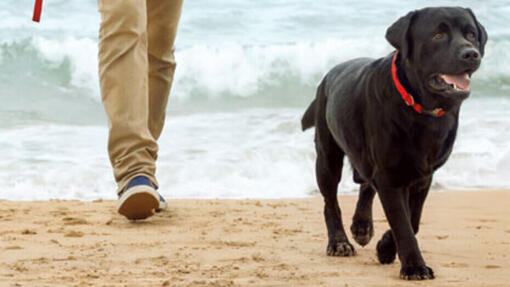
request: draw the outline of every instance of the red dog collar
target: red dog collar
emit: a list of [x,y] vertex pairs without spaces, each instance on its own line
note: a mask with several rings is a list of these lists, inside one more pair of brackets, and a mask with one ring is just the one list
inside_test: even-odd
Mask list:
[[35,22],[39,22],[40,20],[40,16],[41,16],[43,0],[36,0],[35,3],[33,17],[33,21]]
[[409,94],[400,82],[397,75],[397,71],[396,62],[398,54],[398,51],[396,51],[393,56],[391,72],[392,72],[392,77],[396,88],[404,101],[407,105],[412,107],[417,113],[422,114],[426,114],[431,115],[437,117],[442,117],[445,113],[444,109],[438,108],[431,111],[423,110],[423,107],[419,104],[415,102],[413,96]]

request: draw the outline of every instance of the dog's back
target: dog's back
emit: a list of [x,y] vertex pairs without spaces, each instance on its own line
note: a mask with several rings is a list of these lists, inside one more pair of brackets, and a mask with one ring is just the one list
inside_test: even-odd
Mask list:
[[343,97],[352,97],[358,94],[355,90],[363,86],[362,82],[367,79],[366,71],[369,66],[374,63],[374,59],[370,58],[357,58],[339,64],[330,70],[323,78],[317,88],[316,92],[316,96],[307,109],[304,114],[301,122],[303,131],[315,126],[317,111],[317,103],[321,102],[321,103],[325,104],[329,95]]

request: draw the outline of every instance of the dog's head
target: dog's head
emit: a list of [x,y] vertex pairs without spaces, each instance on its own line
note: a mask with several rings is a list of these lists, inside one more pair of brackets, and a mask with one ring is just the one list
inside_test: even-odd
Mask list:
[[[470,76],[479,68],[484,52],[484,48],[488,37],[485,28],[479,23],[471,10],[458,7],[440,7],[436,8],[427,8],[411,12],[397,21],[387,30],[386,38],[400,53],[400,60],[404,69],[410,85],[415,89],[426,95],[430,94],[445,100],[462,100],[468,97],[470,92]],[[421,99],[427,101],[432,99]]]

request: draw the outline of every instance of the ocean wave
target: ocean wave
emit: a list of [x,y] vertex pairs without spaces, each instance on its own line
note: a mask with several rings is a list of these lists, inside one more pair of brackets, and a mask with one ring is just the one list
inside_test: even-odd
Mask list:
[[[321,41],[249,46],[232,43],[223,43],[215,45],[195,45],[177,49],[176,56],[178,63],[172,97],[181,101],[204,98],[213,99],[224,97],[236,98],[261,97],[292,99],[285,91],[297,91],[304,90],[311,94],[316,84],[324,73],[337,63],[360,56],[379,57],[391,52],[392,48],[382,40],[376,40],[369,38],[352,38],[350,39],[326,39]],[[97,68],[97,40],[89,38],[80,38],[68,37],[60,40],[41,37],[33,37],[17,41],[6,42],[0,45],[0,62],[4,72],[0,84],[22,86],[25,82],[20,80],[20,75],[31,79],[31,83],[53,87],[54,89],[87,90],[87,94],[98,101],[100,97]],[[483,90],[484,86],[498,86],[503,89],[510,89],[510,40],[503,38],[489,41],[481,69],[474,76],[476,86]]]

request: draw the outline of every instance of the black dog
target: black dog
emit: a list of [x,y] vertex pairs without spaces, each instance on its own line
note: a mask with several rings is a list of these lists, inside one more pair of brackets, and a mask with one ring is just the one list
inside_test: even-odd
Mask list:
[[470,94],[470,75],[479,68],[487,38],[487,33],[470,9],[447,7],[442,8],[428,8],[411,12],[397,21],[387,30],[386,38],[397,51],[386,57],[378,59],[361,58],[342,63],[331,70],[324,78],[318,87],[315,99],[305,113],[302,120],[303,130],[315,126],[316,166],[316,175],[319,188],[325,200],[324,214],[329,238],[327,254],[331,256],[351,256],[356,254],[345,233],[337,200],[337,187],[341,177],[344,154],[348,157],[353,169],[354,181],[361,185],[356,209],[351,229],[355,241],[364,247],[373,236],[372,203],[376,191],[379,196],[391,228],[377,244],[377,253],[379,261],[384,264],[393,263],[397,252],[402,265],[400,273],[401,278],[409,280],[432,279],[434,275],[432,269],[427,267],[419,249],[415,235],[418,231],[423,204],[431,184],[433,173],[447,161],[457,133],[459,110],[462,102]]

